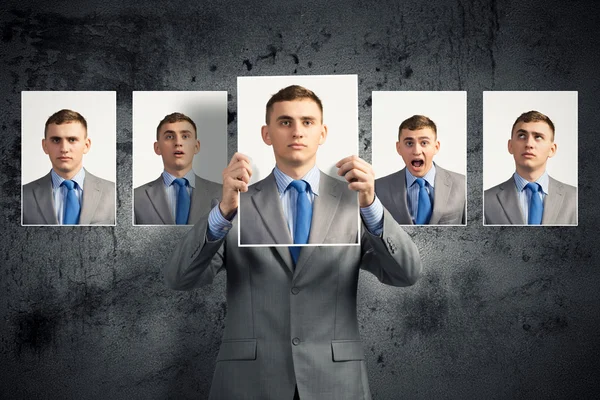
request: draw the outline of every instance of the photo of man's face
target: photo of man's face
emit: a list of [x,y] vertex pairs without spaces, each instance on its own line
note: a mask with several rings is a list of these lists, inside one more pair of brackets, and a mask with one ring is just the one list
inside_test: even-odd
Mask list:
[[196,138],[196,133],[194,127],[187,121],[181,121],[172,123],[166,123],[161,126],[158,133],[158,139],[154,144],[155,153],[162,156],[164,167],[168,172],[175,171],[179,171],[191,168],[193,159],[200,149],[200,143]]
[[262,136],[265,143],[273,148],[277,163],[292,167],[314,164],[319,146],[324,143],[327,135],[327,128],[322,122],[322,113],[316,102],[309,99],[275,102],[269,118],[268,124],[262,127]]
[[557,147],[553,140],[553,133],[551,128],[546,122],[540,121],[535,122],[520,122],[516,124],[513,130],[511,138],[508,142],[508,150],[513,156],[517,167],[525,171],[534,171],[544,169],[548,159],[555,155]]
[[440,144],[437,138],[436,133],[429,127],[416,130],[402,129],[400,135],[399,140],[396,144],[396,149],[398,153],[402,158],[409,172],[416,177],[423,177],[431,168],[433,164],[433,158],[439,150]]
[[42,146],[45,153],[48,154],[54,170],[65,179],[69,179],[81,169],[83,156],[90,150],[91,142],[87,135],[86,129],[80,122],[71,122],[73,123],[53,124],[49,124],[46,130],[45,138],[42,141]]

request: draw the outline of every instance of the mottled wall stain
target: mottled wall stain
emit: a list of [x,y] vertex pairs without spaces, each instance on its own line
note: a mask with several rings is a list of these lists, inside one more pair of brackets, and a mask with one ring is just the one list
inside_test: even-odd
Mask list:
[[[387,288],[367,273],[360,273],[358,313],[374,399],[425,398],[561,398],[594,397],[600,338],[600,272],[595,266],[600,251],[594,242],[598,224],[597,148],[600,141],[593,128],[600,125],[596,107],[600,86],[596,80],[599,38],[593,10],[584,2],[415,1],[374,3],[361,0],[285,4],[271,0],[259,5],[242,2],[146,2],[142,7],[126,0],[84,3],[75,8],[57,9],[53,3],[30,5],[8,0],[0,8],[0,90],[5,94],[0,112],[0,195],[3,239],[0,243],[0,398],[146,398],[205,398],[209,389],[226,315],[224,273],[212,285],[189,292],[173,292],[164,287],[160,269],[184,229],[131,227],[131,91],[136,90],[228,90],[228,155],[236,150],[238,76],[326,74],[358,74],[359,154],[370,162],[372,94],[374,90],[468,90],[468,227],[406,229],[422,253],[425,269],[424,277],[412,288]],[[579,90],[580,227],[535,229],[481,227],[482,175],[482,90]],[[118,226],[97,228],[20,227],[20,93],[24,90],[117,90]]]

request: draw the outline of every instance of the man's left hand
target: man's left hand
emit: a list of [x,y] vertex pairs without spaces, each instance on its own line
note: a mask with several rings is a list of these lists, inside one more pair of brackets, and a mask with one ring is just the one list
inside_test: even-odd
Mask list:
[[358,191],[358,198],[360,207],[366,207],[371,205],[375,198],[374,181],[375,177],[373,169],[371,165],[357,156],[353,155],[344,158],[336,163],[336,167],[338,168],[338,175],[343,176],[349,183],[348,188],[355,191]]

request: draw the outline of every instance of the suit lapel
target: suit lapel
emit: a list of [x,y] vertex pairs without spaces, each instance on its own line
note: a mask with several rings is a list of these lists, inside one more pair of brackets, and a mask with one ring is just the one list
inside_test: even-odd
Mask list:
[[[390,195],[393,201],[396,208],[398,217],[400,221],[410,221],[411,226],[413,223],[412,219],[408,210],[407,199],[406,174],[405,168],[401,169],[401,170],[394,174],[394,179],[398,185],[398,194],[392,192]],[[391,191],[395,188],[390,188]],[[390,213],[394,214],[393,212]]]
[[86,225],[90,224],[97,208],[101,197],[101,190],[97,182],[97,178],[86,170],[83,191],[83,195],[81,211],[79,221],[79,225]]
[[283,244],[288,244],[292,242],[283,212],[273,172],[266,178],[257,184],[255,188],[256,192],[251,197],[252,203],[261,218],[265,229],[271,236],[271,240],[266,243]]
[[564,199],[564,194],[562,186],[558,182],[552,178],[549,178],[549,189],[548,187],[549,194],[545,197],[542,224],[553,224],[557,219],[563,203]]
[[210,205],[212,200],[209,196],[205,180],[196,175],[195,180],[195,187],[192,193],[191,199],[190,210],[188,221],[195,221],[200,219],[202,211],[200,210],[209,210],[211,209]]
[[514,181],[512,177],[502,184],[498,193],[497,198],[506,216],[511,224],[525,224],[524,218],[521,212],[519,204]]
[[[341,199],[341,192],[344,186],[343,182],[336,180],[320,171],[319,196],[316,196],[313,204],[313,210],[310,233],[308,243],[311,244],[323,244],[330,230]],[[300,270],[305,266],[306,262],[317,247],[313,246],[306,246],[301,249],[294,275],[297,276]]]
[[50,173],[45,176],[41,183],[39,183],[34,187],[33,192],[35,201],[45,221],[45,224],[59,224],[55,214],[53,201],[52,180]]
[[452,181],[448,173],[443,169],[436,166],[436,170],[434,194],[434,206],[430,220],[428,224],[433,225],[438,223],[444,212],[444,208],[447,203],[452,187]]
[[174,225],[175,221],[172,216],[169,207],[167,200],[166,193],[164,186],[164,181],[162,175],[160,175],[159,178],[152,182],[146,190],[146,193],[154,209],[161,220],[163,224]]
[[[256,184],[255,188],[256,192],[251,197],[252,204],[262,221],[263,225],[263,231],[267,231],[271,237],[271,240],[265,240],[275,244],[288,244],[293,242],[290,235],[283,212],[273,172],[268,177]],[[289,270],[293,272],[293,262],[287,246],[280,246],[272,248],[280,257]]]

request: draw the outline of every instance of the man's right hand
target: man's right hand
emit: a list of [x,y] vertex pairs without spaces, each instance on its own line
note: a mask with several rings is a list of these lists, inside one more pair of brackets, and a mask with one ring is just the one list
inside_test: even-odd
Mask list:
[[236,152],[231,159],[230,164],[223,170],[223,186],[222,199],[219,205],[220,213],[227,219],[231,220],[238,207],[238,191],[247,192],[250,179],[252,175],[252,170],[250,164],[250,159],[242,153]]

